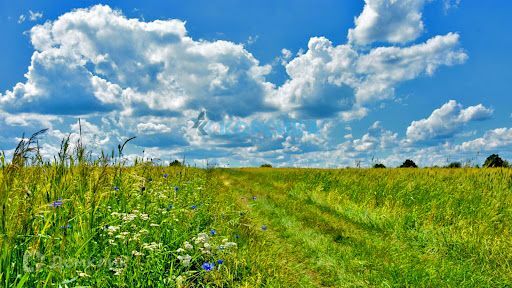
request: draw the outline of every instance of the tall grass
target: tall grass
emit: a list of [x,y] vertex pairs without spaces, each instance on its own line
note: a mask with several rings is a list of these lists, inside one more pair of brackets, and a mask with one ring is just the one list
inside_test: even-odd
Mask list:
[[62,141],[60,153],[51,161],[44,161],[38,151],[37,138],[43,131],[19,143],[12,160],[8,161],[0,154],[0,200],[2,221],[0,235],[0,286],[7,287],[87,286],[92,287],[445,287],[508,287],[512,285],[512,169],[357,169],[325,170],[303,169],[199,169],[182,166],[164,167],[140,160],[130,167],[123,161],[122,152],[129,139],[109,155],[102,153],[96,159],[81,142]]

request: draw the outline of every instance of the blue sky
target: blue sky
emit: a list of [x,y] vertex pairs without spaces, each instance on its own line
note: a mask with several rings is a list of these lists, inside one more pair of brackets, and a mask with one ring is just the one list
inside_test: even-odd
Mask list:
[[[512,43],[510,33],[512,4],[508,1],[483,2],[459,0],[426,0],[304,1],[114,1],[106,2],[82,1],[0,1],[0,64],[0,149],[10,154],[22,133],[29,134],[41,128],[51,128],[41,141],[44,155],[49,158],[56,153],[61,138],[70,134],[74,142],[78,136],[77,120],[81,119],[87,145],[95,151],[109,151],[131,135],[138,137],[127,149],[127,158],[144,155],[168,161],[185,157],[190,163],[204,164],[206,159],[223,165],[246,166],[270,162],[276,166],[337,167],[357,165],[369,166],[375,160],[394,167],[408,157],[422,165],[442,165],[449,161],[481,162],[489,153],[498,153],[508,159],[512,159],[512,101],[509,90],[511,58],[507,49]],[[199,134],[193,122],[203,109],[207,113],[206,135]]]

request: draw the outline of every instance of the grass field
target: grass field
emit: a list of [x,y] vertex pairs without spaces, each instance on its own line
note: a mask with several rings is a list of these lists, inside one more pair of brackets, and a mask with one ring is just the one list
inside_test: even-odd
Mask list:
[[0,285],[4,287],[114,287],[453,287],[512,287],[512,169],[345,169],[337,170],[289,169],[200,169],[180,167],[160,167],[142,162],[133,167],[95,162],[78,161],[71,167],[68,160],[24,168],[19,159],[18,165],[2,162],[0,177],[1,224]]

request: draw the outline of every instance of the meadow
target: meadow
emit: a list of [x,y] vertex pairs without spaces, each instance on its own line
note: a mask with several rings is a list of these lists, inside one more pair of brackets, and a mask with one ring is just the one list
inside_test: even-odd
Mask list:
[[35,156],[28,157],[27,142],[11,162],[1,157],[0,184],[1,225],[0,285],[6,287],[512,287],[512,170],[503,168],[341,169],[336,170],[256,168],[232,169],[177,167],[163,167],[147,161],[139,161],[134,165],[126,166],[120,158],[106,157],[93,161],[79,148],[75,153],[67,153],[65,144],[59,158],[47,163]]

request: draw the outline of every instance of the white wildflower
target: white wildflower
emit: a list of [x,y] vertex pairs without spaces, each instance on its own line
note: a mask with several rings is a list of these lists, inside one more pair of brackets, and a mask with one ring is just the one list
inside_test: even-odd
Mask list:
[[141,252],[134,250],[132,251],[132,255],[137,257],[138,256],[143,256],[145,255]]
[[191,256],[187,254],[188,255],[181,256],[181,255],[177,257],[182,264],[182,265],[186,266],[190,265],[191,260],[192,258]]
[[184,244],[184,248],[188,250],[189,250],[193,249],[193,245],[191,244],[187,241],[185,241]]

